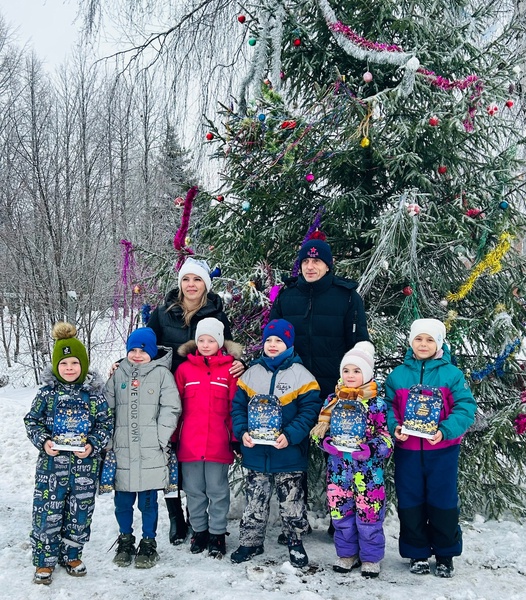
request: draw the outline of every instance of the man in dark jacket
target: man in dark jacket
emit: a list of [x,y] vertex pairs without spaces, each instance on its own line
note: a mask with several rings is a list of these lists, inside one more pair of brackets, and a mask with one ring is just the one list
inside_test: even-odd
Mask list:
[[299,252],[301,276],[288,279],[274,302],[269,319],[283,318],[292,323],[296,333],[295,349],[307,369],[314,375],[320,386],[322,400],[332,393],[339,378],[339,365],[344,354],[358,343],[363,342],[370,344],[363,301],[356,290],[357,282],[333,275],[333,259],[330,247],[327,243],[319,239],[313,239],[303,244]]

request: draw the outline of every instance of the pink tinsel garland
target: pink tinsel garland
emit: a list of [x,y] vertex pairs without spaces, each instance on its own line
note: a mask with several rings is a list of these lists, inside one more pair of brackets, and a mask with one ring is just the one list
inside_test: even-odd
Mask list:
[[187,255],[194,253],[190,248],[185,247],[185,241],[187,234],[190,221],[190,217],[193,204],[193,201],[197,195],[198,191],[198,187],[193,185],[187,193],[184,204],[183,212],[181,220],[181,224],[174,237],[173,244],[175,250],[179,253],[179,256],[175,270],[179,270]]
[[390,52],[404,52],[400,47],[392,44],[372,42],[360,36],[348,26],[338,21],[337,22],[329,24],[330,29],[334,31],[342,34],[357,45],[368,50],[381,52],[385,51]]

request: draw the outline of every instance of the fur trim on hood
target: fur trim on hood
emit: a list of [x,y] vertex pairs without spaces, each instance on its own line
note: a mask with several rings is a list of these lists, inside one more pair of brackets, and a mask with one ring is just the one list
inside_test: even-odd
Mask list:
[[[97,372],[89,371],[88,372],[84,381],[80,386],[82,390],[85,390],[91,393],[102,393],[105,386],[105,382]],[[69,385],[59,381],[53,373],[51,366],[47,366],[42,373],[42,380],[44,385],[55,388],[59,386],[65,386]],[[74,386],[79,384],[70,384]]]
[[[242,345],[231,340],[225,340],[222,348],[225,352],[227,354],[231,355],[237,360],[241,359],[243,352],[243,347]],[[194,340],[190,340],[179,347],[177,352],[181,356],[186,357],[190,354],[194,354],[197,350],[197,344]]]

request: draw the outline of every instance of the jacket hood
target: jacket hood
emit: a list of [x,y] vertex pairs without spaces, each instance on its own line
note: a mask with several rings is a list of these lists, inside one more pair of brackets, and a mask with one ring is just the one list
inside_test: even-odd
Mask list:
[[49,365],[44,370],[42,374],[42,380],[44,385],[54,388],[61,387],[77,386],[82,390],[92,393],[101,393],[105,387],[105,382],[97,372],[89,370],[83,383],[78,385],[74,383],[70,384],[63,383],[56,378],[52,371],[52,367]]
[[[225,353],[234,357],[234,359],[238,360],[242,357],[243,351],[243,346],[231,340],[225,340],[223,346]],[[189,340],[189,341],[181,345],[178,349],[177,353],[181,356],[185,358],[190,354],[194,354],[197,350],[197,343],[193,340]]]
[[[139,368],[142,374],[146,374],[159,366],[163,366],[171,370],[172,356],[173,352],[172,349],[164,346],[158,345],[158,354],[156,358],[145,364],[139,365]],[[130,363],[128,359],[126,358],[119,363],[119,369],[122,368],[125,373],[129,374],[138,366]]]

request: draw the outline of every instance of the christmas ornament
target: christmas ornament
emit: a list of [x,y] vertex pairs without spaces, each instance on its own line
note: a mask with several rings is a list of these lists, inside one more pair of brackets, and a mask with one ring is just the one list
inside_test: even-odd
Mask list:
[[206,135],[206,139],[209,141],[210,141],[214,138],[214,134],[210,132],[209,131]]
[[174,204],[177,206],[182,206],[184,203],[184,199],[182,197],[178,197],[174,199]]
[[250,208],[250,202],[245,200],[246,201],[243,201],[241,206],[243,211],[248,212]]
[[446,299],[442,299],[440,302],[440,305],[445,308],[446,307],[448,306],[448,301]]
[[217,201],[219,202],[223,202],[224,200],[224,196],[222,195],[218,195],[216,198]]
[[305,177],[306,181],[310,183],[314,181],[315,179],[315,177],[313,173],[311,172],[305,175]]
[[439,125],[439,118],[435,115],[433,115],[433,116],[429,118],[429,125],[435,127]]
[[261,112],[258,116],[258,118],[260,122],[264,122],[266,119],[266,115],[262,113]]
[[361,141],[360,140],[360,144],[362,148],[366,148],[369,147],[370,143],[370,141],[368,137],[363,137]]
[[507,210],[509,206],[509,203],[506,201],[501,201],[499,204],[499,208],[502,210]]
[[133,293],[137,295],[141,293],[141,287],[139,285],[135,285],[133,288]]
[[185,238],[185,246],[189,246],[191,242],[191,238],[188,236],[186,237]]
[[210,273],[210,278],[212,279],[217,277],[221,277],[221,270],[219,266],[216,266]]
[[483,209],[476,208],[472,208],[468,210],[465,213],[467,217],[472,218],[485,218],[485,213],[481,210]]
[[383,270],[387,271],[389,268],[389,264],[387,260],[383,260],[382,262],[381,260],[380,266]]
[[264,84],[268,86],[272,87],[272,85],[270,79],[269,80],[268,78],[264,80]]
[[512,108],[514,104],[514,101],[510,99],[508,99],[505,104],[506,107],[508,108]]
[[249,38],[248,43],[251,46],[255,46],[257,40],[254,38]]
[[447,173],[447,166],[443,165],[440,165],[437,170],[439,174],[443,175]]
[[363,78],[364,82],[369,83],[373,80],[373,76],[371,72],[370,71],[366,71],[363,75]]
[[504,364],[511,354],[520,348],[521,342],[519,338],[518,338],[512,342],[507,344],[503,352],[497,356],[494,362],[489,364],[481,370],[473,372],[471,375],[472,380],[476,383],[480,383],[480,381],[495,371],[496,376],[502,377],[504,374]]
[[418,204],[414,203],[410,203],[412,204],[407,204],[406,208],[409,216],[415,216],[419,214],[421,210],[421,208]]
[[411,286],[407,285],[409,286],[405,286],[402,291],[403,295],[407,296],[407,297],[412,295],[413,294],[413,290]]
[[458,301],[464,298],[471,290],[476,280],[481,276],[484,271],[488,270],[491,274],[495,274],[501,270],[501,262],[504,256],[511,246],[511,241],[514,237],[505,231],[500,237],[497,245],[481,262],[476,265],[468,279],[456,293],[448,293],[446,297],[447,301]]
[[296,126],[296,121],[292,120],[285,120],[287,121],[283,121],[280,126],[281,129],[294,129]]
[[242,24],[245,23],[246,19],[246,16],[242,14],[237,17],[238,22]]
[[492,104],[487,107],[487,113],[491,116],[495,115],[498,111],[498,108],[496,104]]
[[301,44],[302,43],[300,38],[295,38],[293,41],[293,45],[297,47],[299,47]]

